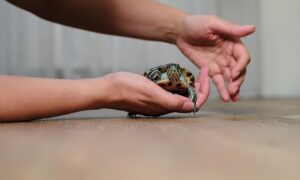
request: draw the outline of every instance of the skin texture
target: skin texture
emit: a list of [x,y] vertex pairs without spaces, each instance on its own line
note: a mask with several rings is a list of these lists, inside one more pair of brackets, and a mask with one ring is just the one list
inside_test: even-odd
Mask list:
[[[175,94],[166,91],[151,81],[142,76],[131,73],[121,72],[110,75],[103,77],[109,81],[113,84],[112,87],[117,87],[120,89],[113,88],[110,90],[112,95],[109,99],[112,99],[107,107],[145,115],[159,115],[166,114],[172,112],[182,112],[184,113],[192,111],[194,106],[193,102],[189,99],[185,97]],[[209,94],[209,79],[208,75],[209,71],[208,68],[204,68],[199,77],[196,89],[197,96],[201,97],[197,101],[197,109],[199,109],[207,99]],[[103,85],[100,83],[99,87]],[[114,81],[110,81],[111,78]]]
[[[0,121],[21,121],[34,119],[53,116],[69,113],[81,110],[92,108],[92,99],[90,91],[85,84],[89,84],[89,80],[82,80],[78,81],[72,80],[63,80],[51,79],[37,78],[13,76],[0,76],[1,87],[0,114]],[[99,94],[103,94],[100,89]]]
[[[119,72],[94,79],[72,80],[63,80],[25,77],[11,76],[0,76],[1,87],[1,93],[6,95],[1,97],[0,106],[0,121],[4,122],[13,121],[22,121],[35,119],[55,116],[63,114],[90,109],[97,109],[106,108],[122,110],[147,115],[160,115],[172,112],[191,112],[193,108],[193,104],[191,100],[185,97],[173,94],[166,91],[151,81],[140,75],[126,72]],[[200,97],[197,102],[198,110],[206,100],[209,94],[209,84],[208,69],[205,67],[201,74],[197,86],[196,94]]]
[[[239,89],[245,77],[246,67],[250,60],[249,55],[245,47],[241,42],[240,38],[255,32],[255,26],[243,26],[235,25],[213,16],[190,16],[179,10],[151,0],[66,0],[62,1],[56,0],[34,0],[30,1],[16,0],[10,0],[9,2],[34,14],[44,19],[65,25],[101,33],[150,40],[166,42],[176,45],[194,64],[202,70],[202,75],[197,77],[195,82],[198,95],[197,109],[207,100],[209,92],[208,72],[224,101],[238,100]],[[193,110],[192,103],[186,98],[165,92],[156,85],[142,77],[131,73],[118,73],[91,80],[79,80],[75,81],[1,76],[0,81],[4,88],[0,88],[0,94],[5,97],[0,99],[0,121],[18,121],[59,115],[89,109],[110,108],[128,111],[139,109],[139,114],[152,115],[159,115],[171,112],[189,112]],[[90,94],[89,98],[82,98],[82,94]],[[120,83],[112,83],[111,79]]]
[[255,31],[255,26],[241,26],[230,23],[214,16],[187,16],[184,20],[181,26],[181,30],[176,40],[176,44],[183,54],[191,60],[197,67],[201,68],[207,66],[210,70],[210,75],[224,102],[230,100],[237,101],[239,98],[239,91],[245,77],[246,71],[246,67],[251,60],[246,48],[241,41],[240,38],[248,35]]

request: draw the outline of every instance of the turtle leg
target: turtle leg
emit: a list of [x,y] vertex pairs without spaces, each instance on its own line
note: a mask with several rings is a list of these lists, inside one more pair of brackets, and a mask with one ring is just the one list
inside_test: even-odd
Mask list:
[[138,114],[129,112],[127,115],[128,118],[136,118],[138,116],[136,115]]
[[[144,76],[148,78],[150,80],[154,81],[154,82],[158,80],[160,77],[161,73],[167,72],[167,74],[169,74],[173,73],[173,77],[174,77],[174,73],[176,75],[174,72],[177,70],[177,72],[180,68],[179,64],[171,63],[168,64],[157,66],[144,73]],[[180,71],[179,74],[181,74]],[[180,76],[178,75],[177,75],[178,77]],[[176,76],[175,77],[176,79]]]
[[194,108],[193,109],[194,115],[197,110],[196,105],[197,97],[196,93],[194,89],[194,86],[193,88],[190,84],[188,87],[188,98],[191,99],[194,104]]
[[144,75],[148,78],[148,79],[154,82],[157,82],[155,81],[159,80],[160,76],[161,76],[161,72],[157,69],[150,71]]
[[179,68],[180,68],[179,64],[173,63],[168,63],[168,64],[157,66],[153,68],[150,69],[150,71],[152,71],[158,69],[164,72],[168,70],[167,69],[173,66],[175,66]]

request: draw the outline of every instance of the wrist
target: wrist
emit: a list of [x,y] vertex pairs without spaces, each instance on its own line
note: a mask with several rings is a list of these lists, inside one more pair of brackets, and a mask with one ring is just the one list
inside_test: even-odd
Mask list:
[[170,22],[167,26],[164,37],[165,37],[164,41],[172,44],[176,44],[176,42],[182,31],[182,28],[184,20],[188,15],[184,12],[183,11],[175,10],[174,14],[173,12],[172,15],[172,21],[168,21]]
[[103,77],[91,79],[86,79],[80,80],[82,92],[86,95],[84,97],[86,101],[86,105],[87,109],[98,109],[105,108],[109,107],[109,104],[113,101],[110,94],[111,94],[111,90],[110,90],[112,86],[111,83],[112,79],[111,81],[108,76],[103,76]]

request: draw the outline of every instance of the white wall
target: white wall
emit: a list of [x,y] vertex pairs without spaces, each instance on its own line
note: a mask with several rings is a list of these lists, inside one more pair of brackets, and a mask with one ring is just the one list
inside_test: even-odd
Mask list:
[[262,48],[261,52],[262,58],[262,65],[261,69],[262,79],[261,84],[262,90],[261,92],[263,96],[300,96],[300,0],[287,0],[283,1],[277,0],[261,0],[261,28],[259,29],[261,34]]

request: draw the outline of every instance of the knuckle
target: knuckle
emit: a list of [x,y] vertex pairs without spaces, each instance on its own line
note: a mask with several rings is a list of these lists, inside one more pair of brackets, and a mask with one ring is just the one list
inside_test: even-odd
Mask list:
[[174,110],[174,107],[175,109],[177,104],[175,100],[172,99],[168,101],[166,105],[167,105],[167,109],[170,110]]

